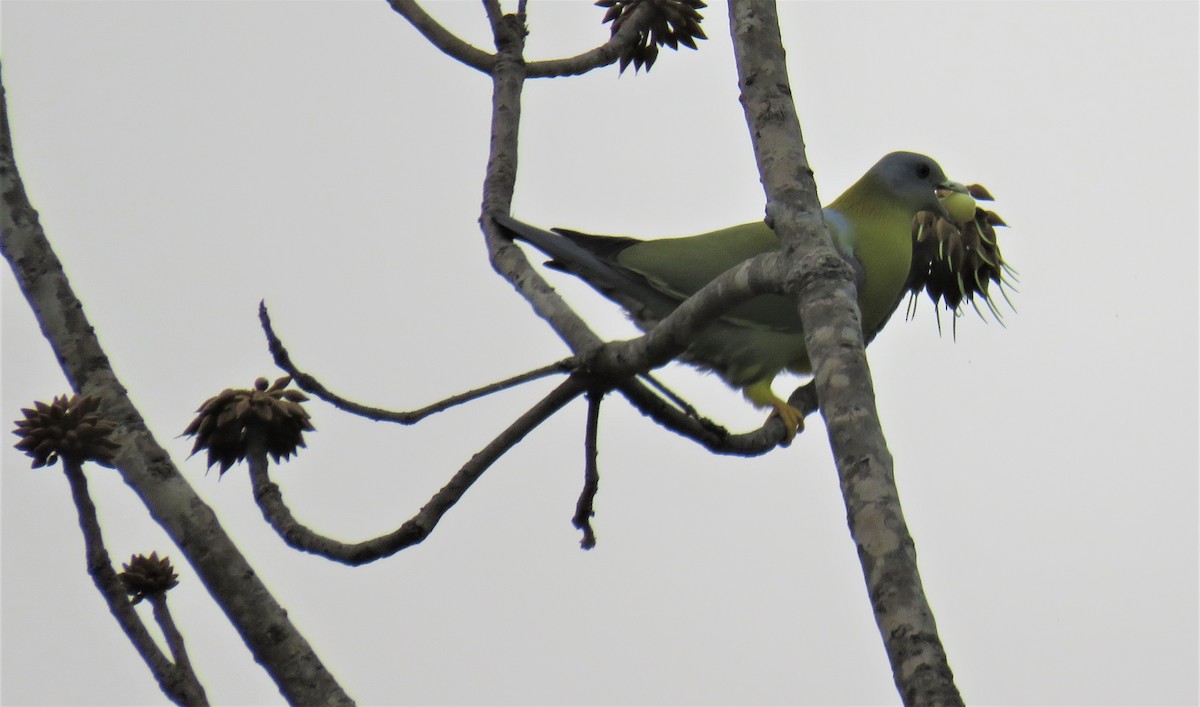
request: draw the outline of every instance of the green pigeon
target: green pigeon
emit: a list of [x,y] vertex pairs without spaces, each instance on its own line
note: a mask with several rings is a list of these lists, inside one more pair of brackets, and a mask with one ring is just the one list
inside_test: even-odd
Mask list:
[[[564,229],[542,230],[501,214],[493,219],[507,238],[526,241],[552,258],[546,265],[575,275],[624,308],[641,329],[650,330],[687,298],[722,273],[754,255],[780,249],[780,240],[764,222],[753,222],[695,236],[649,240],[591,235]],[[914,246],[914,219],[920,212],[932,212],[947,221],[961,222],[968,211],[974,219],[974,201],[965,209],[968,188],[947,179],[941,167],[930,157],[910,152],[895,152],[885,156],[822,211],[837,251],[855,269],[864,340],[872,340],[909,290]],[[758,407],[769,408],[784,421],[789,441],[803,422],[803,414],[772,392],[772,381],[784,370],[804,375],[813,372],[795,302],[782,295],[761,295],[739,304],[698,334],[679,359],[716,373]],[[939,199],[939,192],[955,196],[953,217]]]

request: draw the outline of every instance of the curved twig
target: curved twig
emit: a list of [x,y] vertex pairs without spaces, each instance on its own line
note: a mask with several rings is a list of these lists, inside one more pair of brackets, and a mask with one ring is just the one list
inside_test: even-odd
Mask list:
[[710,424],[716,427],[720,427],[710,420],[704,419],[691,403],[669,388],[655,377],[646,372],[638,376],[647,386],[672,404],[679,408],[681,412],[698,420],[703,424]]
[[630,15],[617,32],[611,36],[605,44],[575,56],[557,59],[534,61],[527,65],[526,71],[529,78],[552,78],[579,75],[601,67],[613,64],[635,43],[643,27],[651,19],[652,11],[649,3],[644,3],[633,9]]
[[[644,6],[635,8],[619,30],[602,45],[572,57],[528,62],[525,73],[527,78],[551,78],[578,75],[615,63],[633,44],[652,14],[650,8]],[[494,74],[499,56],[469,44],[447,29],[429,14],[414,0],[387,0],[392,9],[406,19],[433,45],[447,55],[472,68],[488,74]],[[499,16],[499,5],[492,0],[485,0],[485,9],[495,34],[507,17],[518,18],[523,30],[525,14],[524,1],[520,2],[517,15]]]
[[291,359],[289,353],[274,330],[265,302],[260,302],[259,314],[260,322],[268,341],[268,346],[276,365],[290,375],[299,388],[343,411],[373,420],[412,425],[428,416],[485,396],[554,374],[572,372],[576,367],[574,359],[569,358],[496,382],[462,393],[413,411],[395,411],[364,405],[350,400],[331,391],[312,375],[299,369]]
[[495,67],[496,56],[469,44],[447,29],[431,16],[414,0],[387,0],[392,9],[406,19],[432,44],[444,53],[466,65],[485,73],[491,73]]
[[491,465],[535,428],[568,403],[589,389],[591,383],[582,376],[573,375],[521,416],[468,461],[414,516],[392,532],[372,539],[354,543],[346,543],[319,534],[297,521],[283,500],[279,487],[270,480],[265,440],[261,435],[252,435],[248,442],[247,458],[255,499],[268,523],[290,547],[350,565],[361,565],[390,556],[425,539],[448,510],[454,506]]
[[[720,426],[706,419],[689,416],[636,381],[627,381],[616,388],[639,411],[672,432],[693,440],[711,452],[718,454],[742,456],[758,456],[776,449],[785,437],[784,424],[776,417],[769,418],[762,427],[746,433],[732,434]],[[809,382],[793,393],[789,403],[809,416],[818,409],[815,393]]]

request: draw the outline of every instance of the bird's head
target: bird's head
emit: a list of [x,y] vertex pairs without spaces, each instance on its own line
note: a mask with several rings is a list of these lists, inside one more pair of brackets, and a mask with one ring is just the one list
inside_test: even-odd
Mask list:
[[967,193],[966,187],[948,179],[936,161],[925,155],[909,152],[893,152],[884,157],[868,172],[867,177],[889,193],[912,207],[914,215],[922,211],[931,211],[951,221],[951,216],[938,198],[937,191]]

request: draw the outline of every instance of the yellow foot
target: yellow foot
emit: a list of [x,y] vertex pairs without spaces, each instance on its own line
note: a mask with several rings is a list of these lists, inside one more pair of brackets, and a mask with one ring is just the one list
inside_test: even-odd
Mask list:
[[784,422],[786,434],[784,444],[788,446],[792,442],[798,431],[802,431],[804,427],[804,418],[802,412],[796,408],[779,399],[772,401],[773,410],[768,419],[768,423],[771,418],[778,417]]
[[779,417],[784,423],[786,432],[785,445],[791,443],[798,431],[803,430],[803,413],[775,395],[770,387],[772,379],[764,379],[744,388],[743,392],[746,398],[760,407],[772,407],[773,411],[768,419]]

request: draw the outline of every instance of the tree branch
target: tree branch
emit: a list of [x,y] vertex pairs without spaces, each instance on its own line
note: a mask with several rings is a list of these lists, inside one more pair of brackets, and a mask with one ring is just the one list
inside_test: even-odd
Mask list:
[[[578,75],[615,63],[636,41],[640,31],[650,18],[652,9],[642,6],[634,8],[628,20],[604,44],[572,57],[536,61],[525,64],[524,75],[529,78],[551,78]],[[494,75],[499,58],[466,42],[447,29],[425,11],[416,0],[387,0],[392,9],[406,19],[433,45],[447,55],[481,72]],[[494,32],[511,17],[524,31],[525,13],[525,1],[521,0],[517,14],[502,15],[497,0],[484,0],[484,7]]]
[[700,332],[738,304],[757,295],[782,293],[782,257],[777,253],[764,253],[743,262],[718,276],[688,298],[646,334],[630,340],[611,342],[581,355],[585,367],[592,372],[606,376],[626,376],[661,366],[682,353]]
[[176,667],[185,671],[194,678],[184,639],[174,622],[169,610],[165,593],[154,593],[147,596],[147,600],[151,603],[153,614],[163,633],[166,640]]
[[585,428],[585,479],[572,521],[573,525],[583,533],[581,548],[592,549],[596,544],[596,537],[590,520],[594,515],[594,500],[598,491],[599,475],[597,462],[598,452],[598,433],[599,413],[604,393],[592,390],[587,394],[588,410]]
[[796,294],[818,392],[840,478],[851,533],[856,542],[871,602],[899,691],[906,704],[962,704],[920,582],[913,543],[903,519],[889,454],[875,407],[874,393],[865,355],[853,281],[847,265],[835,254],[822,220],[788,81],[775,3],[770,0],[730,0],[730,18],[743,104],[767,198],[768,218],[797,267],[788,284]]
[[413,411],[393,411],[360,404],[330,391],[312,375],[300,370],[292,361],[288,352],[274,330],[265,303],[260,303],[259,314],[260,322],[268,341],[268,346],[276,365],[290,375],[299,388],[345,412],[378,421],[387,421],[407,425],[412,425],[430,415],[479,398],[557,373],[569,373],[575,369],[574,360],[569,358],[496,382],[462,393]]
[[[173,664],[163,653],[148,631],[129,599],[125,588],[113,567],[104,543],[94,504],[90,498],[86,478],[79,463],[67,457],[62,457],[64,471],[70,487],[84,541],[88,572],[118,623],[148,667],[163,691],[174,703],[182,705],[208,705],[205,692],[188,664]],[[165,600],[165,596],[159,593],[158,598]]]
[[195,705],[207,704],[206,696],[190,662],[183,637],[177,628],[169,610],[165,592],[148,595],[147,600],[151,603],[153,614],[165,637],[174,662],[173,679],[182,698],[178,704]]
[[506,15],[500,24],[496,36],[498,62],[493,71],[493,92],[488,163],[485,177],[480,221],[492,268],[512,285],[542,319],[576,352],[598,346],[602,341],[561,298],[526,258],[524,252],[501,234],[487,215],[491,213],[509,213],[517,173],[521,95],[526,76],[523,55],[524,27],[516,16]]
[[28,200],[15,163],[3,87],[0,82],[0,247],[74,391],[104,398],[103,415],[121,426],[113,437],[122,447],[115,458],[121,475],[191,563],[203,583],[263,667],[291,703],[350,704],[350,700],[226,534],[209,507],[195,493],[151,433],[110,366],[105,353],[39,223],[37,215]]
[[495,56],[464,41],[448,30],[427,13],[415,0],[387,0],[394,11],[402,16],[432,44],[444,53],[466,65],[485,73],[491,73],[494,69],[496,61]]
[[595,69],[615,63],[635,43],[643,27],[651,19],[652,9],[648,3],[642,3],[631,11],[630,15],[615,34],[610,35],[609,39],[605,44],[575,56],[557,59],[530,62],[526,68],[528,78],[549,78],[570,76],[583,74]]
[[[490,26],[495,34],[504,14],[499,0],[482,0],[482,1]],[[522,11],[517,14],[524,14]]]
[[492,464],[536,427],[572,400],[588,389],[588,383],[579,376],[571,376],[513,423],[466,463],[420,510],[415,516],[390,533],[363,542],[345,543],[319,534],[297,521],[283,500],[279,487],[270,480],[265,439],[261,434],[252,435],[248,441],[247,459],[255,499],[268,523],[290,547],[350,565],[361,565],[390,556],[425,539],[448,510],[453,507]]

